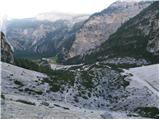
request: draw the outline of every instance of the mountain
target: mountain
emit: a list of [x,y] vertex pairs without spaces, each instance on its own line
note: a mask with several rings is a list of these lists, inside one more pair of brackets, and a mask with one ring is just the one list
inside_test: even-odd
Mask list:
[[[68,42],[72,43],[72,40],[74,37],[75,32],[77,31],[83,22],[87,17],[87,15],[74,16],[68,15],[68,17],[72,17],[72,19],[69,19],[65,17],[63,17],[63,19],[61,14],[58,16],[58,14],[54,15],[55,13],[51,14],[43,14],[45,17],[45,19],[41,18],[42,14],[36,17],[37,18],[23,19],[17,19],[9,21],[7,25],[7,37],[10,42],[14,48],[15,49],[15,53],[13,53],[17,56],[24,57],[40,57],[55,56],[57,53],[57,51],[65,51],[65,48],[69,47]],[[52,16],[56,16],[60,18],[57,18],[48,20],[52,14]]]
[[[108,38],[104,39],[106,40],[98,49],[92,50],[86,55],[82,57],[75,57],[75,61],[78,61],[79,58],[81,62],[90,63],[94,62],[99,61],[103,62],[107,64],[111,64],[124,66],[126,65],[137,66],[147,64],[151,64],[158,63],[159,53],[159,44],[158,46],[159,38],[159,27],[158,23],[159,17],[159,8],[158,1],[152,4],[141,12],[136,16],[123,24],[117,31]],[[72,61],[73,63],[74,59],[72,59],[71,58],[70,62]]]
[[1,41],[1,48],[0,46],[1,50],[1,61],[7,62],[10,63],[14,63],[13,51],[12,47],[7,40],[3,32],[0,33]]
[[147,1],[117,1],[112,4],[106,9],[98,13],[93,14],[83,25],[77,33],[76,31],[75,39],[72,46],[69,51],[68,57],[71,58],[76,56],[85,54],[87,50],[93,49],[101,45],[104,41],[108,39],[110,35],[114,33],[124,22],[135,16],[142,10],[151,4],[151,2]]

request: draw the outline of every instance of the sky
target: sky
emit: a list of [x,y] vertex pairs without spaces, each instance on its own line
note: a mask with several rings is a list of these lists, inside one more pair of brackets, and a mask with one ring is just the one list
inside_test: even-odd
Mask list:
[[51,12],[72,13],[70,14],[90,14],[101,11],[102,10],[106,8],[112,3],[117,0],[0,0],[0,5],[1,3],[0,10],[0,16],[6,16],[9,18],[28,18],[36,16],[38,13]]

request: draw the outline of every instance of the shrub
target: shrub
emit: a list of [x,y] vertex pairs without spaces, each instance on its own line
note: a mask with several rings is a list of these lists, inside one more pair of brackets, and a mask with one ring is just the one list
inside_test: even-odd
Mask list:
[[39,95],[40,95],[44,92],[41,91],[38,91],[27,88],[25,88],[24,91],[31,93],[35,93]]
[[15,100],[18,102],[25,103],[23,104],[35,105],[35,103],[29,101],[23,100]]
[[4,93],[3,95],[1,92],[1,98],[4,99],[5,99]]
[[140,116],[145,117],[158,119],[159,117],[159,109],[155,107],[139,107],[135,109],[135,113],[136,111]]
[[20,86],[24,86],[23,83],[17,80],[15,80],[14,83]]
[[[74,73],[70,71],[66,70],[53,70],[49,68],[42,66],[39,65],[34,62],[31,61],[27,59],[15,59],[15,63],[16,65],[27,69],[34,70],[39,72],[44,73],[48,75],[48,78],[44,78],[43,81],[43,82],[47,82],[50,86],[52,91],[56,92],[59,91],[62,85],[66,85],[67,84],[73,86],[74,84],[74,79],[75,81],[74,74]],[[16,81],[17,84],[21,84],[20,83]]]
[[81,73],[81,77],[82,81],[81,84],[86,88],[93,88],[93,82],[92,81],[93,77],[89,75],[89,73],[85,71],[82,71]]

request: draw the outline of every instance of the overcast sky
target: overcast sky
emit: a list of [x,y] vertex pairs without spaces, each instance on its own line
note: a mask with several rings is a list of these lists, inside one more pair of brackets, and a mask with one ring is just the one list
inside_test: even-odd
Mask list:
[[39,13],[48,12],[55,11],[53,12],[71,13],[82,13],[91,14],[102,10],[107,7],[116,0],[0,0],[0,14],[7,15],[7,17],[12,18],[24,18],[33,17]]

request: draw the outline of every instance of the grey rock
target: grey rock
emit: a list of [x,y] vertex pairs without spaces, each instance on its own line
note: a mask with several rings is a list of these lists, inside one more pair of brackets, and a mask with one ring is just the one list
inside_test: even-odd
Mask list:
[[12,47],[8,42],[3,32],[1,32],[0,34],[1,44],[1,48],[0,46],[1,50],[1,60],[5,62],[12,63],[14,63],[13,51]]
[[86,53],[86,51],[93,49],[99,46],[105,41],[109,38],[110,35],[117,31],[118,28],[126,21],[137,15],[141,11],[145,8],[149,6],[152,3],[150,2],[146,2],[128,1],[118,1],[114,3],[106,9],[101,12],[93,14],[84,24],[78,32],[76,33],[75,40],[69,52],[69,59],[78,55],[82,55]]
[[106,112],[100,116],[104,119],[113,119],[112,115],[110,114],[112,113]]

